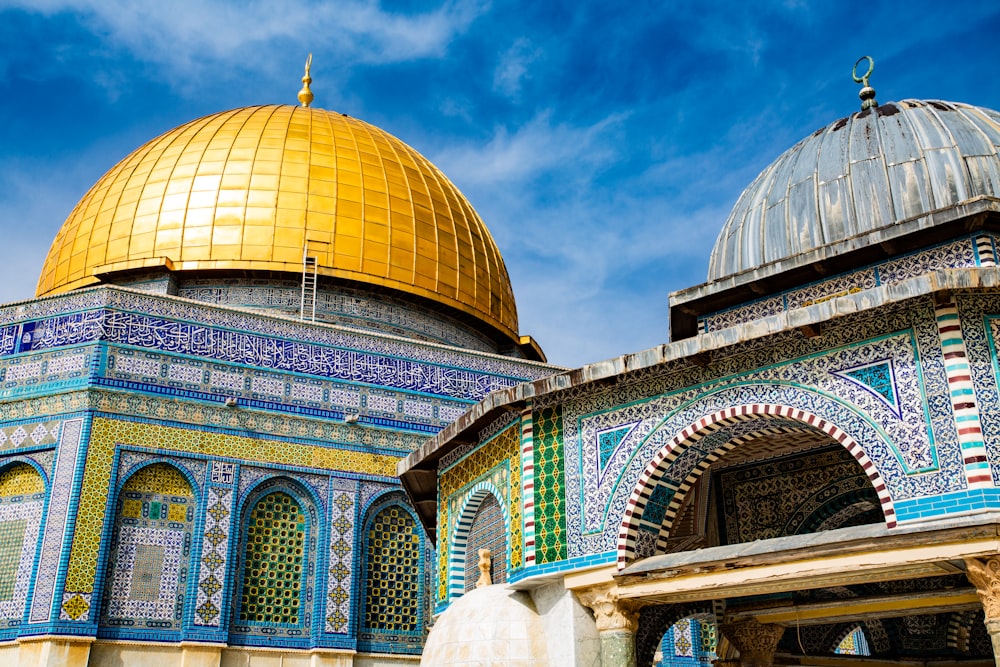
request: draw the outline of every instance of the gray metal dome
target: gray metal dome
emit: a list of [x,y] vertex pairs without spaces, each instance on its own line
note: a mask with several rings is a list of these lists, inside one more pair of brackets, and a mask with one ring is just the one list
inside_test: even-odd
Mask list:
[[739,198],[717,240],[710,259],[708,281],[714,281],[755,269],[758,277],[780,273],[786,266],[785,260],[831,246],[826,257],[880,242],[891,225],[984,196],[1000,198],[1000,112],[952,102],[906,100],[853,114],[813,133],[780,156],[755,179]]

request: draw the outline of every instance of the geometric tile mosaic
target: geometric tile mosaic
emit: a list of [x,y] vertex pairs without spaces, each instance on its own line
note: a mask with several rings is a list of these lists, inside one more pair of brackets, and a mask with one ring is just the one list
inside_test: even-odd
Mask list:
[[298,502],[288,494],[280,491],[274,491],[260,499],[249,513],[238,618],[243,623],[299,626],[304,620],[304,578],[307,519]]
[[191,550],[195,512],[195,496],[189,482],[177,468],[165,463],[156,463],[142,468],[128,479],[119,493],[105,599],[102,611],[102,625],[121,628],[155,628],[161,630],[180,630]]
[[416,522],[408,511],[399,505],[393,504],[380,510],[371,521],[365,534],[366,564],[364,586],[364,611],[362,619],[362,631],[366,639],[381,639],[389,641],[404,633],[415,635],[421,632],[422,582],[421,537]]
[[44,482],[37,471],[26,463],[16,463],[0,472],[0,620],[11,626],[19,625],[23,616],[36,552],[45,496]]
[[232,518],[233,492],[231,488],[210,486],[207,489],[207,509],[205,514],[202,538],[202,549],[195,606],[194,624],[212,627],[219,627],[221,622],[223,589],[225,584]]
[[83,419],[76,418],[64,422],[60,428],[61,437],[52,479],[48,515],[42,541],[41,551],[36,575],[29,622],[45,622],[50,619],[60,558],[64,549],[68,547],[67,533],[67,519],[78,451],[82,434]]
[[562,431],[562,410],[560,406],[535,411],[532,416],[534,427],[534,451],[536,542],[536,562],[540,564],[566,560],[565,499],[565,480]]
[[209,430],[184,429],[163,424],[121,420],[98,417],[93,420],[88,452],[88,462],[84,475],[66,585],[67,590],[82,592],[92,591],[112,464],[115,447],[120,443],[143,448],[166,448],[179,452],[241,459],[248,452],[257,452],[271,463],[365,473],[387,478],[394,477],[397,457],[302,443],[260,439]]
[[330,535],[330,550],[328,564],[328,581],[325,631],[331,633],[348,634],[351,614],[351,577],[353,569],[353,557],[355,496],[353,492],[338,490],[334,494],[331,506]]

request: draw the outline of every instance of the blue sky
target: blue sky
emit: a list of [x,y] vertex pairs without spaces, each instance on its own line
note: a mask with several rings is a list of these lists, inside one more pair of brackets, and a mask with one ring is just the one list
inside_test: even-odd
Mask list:
[[877,60],[872,83],[881,102],[909,98],[944,99],[1000,108],[996,71],[1000,62],[1000,5],[984,2],[628,2],[546,1],[333,3],[258,2],[212,3],[115,0],[0,0],[0,226],[4,248],[0,302],[30,298],[49,243],[77,200],[113,163],[147,140],[195,117],[237,106],[295,102],[305,56],[312,51],[315,105],[344,112],[378,125],[418,149],[448,174],[482,215],[504,254],[517,296],[522,332],[535,335],[554,363],[575,366],[666,342],[668,292],[704,282],[710,247],[738,195],[760,170],[804,135],[859,109],[850,66],[864,53]]

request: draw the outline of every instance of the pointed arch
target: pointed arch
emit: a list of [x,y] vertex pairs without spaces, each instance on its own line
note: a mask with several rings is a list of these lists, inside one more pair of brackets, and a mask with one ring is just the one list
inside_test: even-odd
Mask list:
[[418,654],[424,642],[431,589],[426,585],[425,574],[431,560],[426,557],[426,538],[419,520],[403,492],[396,490],[381,495],[367,507],[362,524],[361,552],[363,560],[361,589],[363,593],[359,601],[358,650],[370,652],[399,652],[402,644],[404,652]]
[[510,515],[503,496],[491,482],[483,481],[471,487],[467,492],[455,524],[452,536],[448,572],[448,590],[449,600],[460,596],[466,592],[466,562],[469,549],[469,540],[475,520],[482,505],[490,495],[496,501],[502,521],[501,532],[504,538],[503,554],[493,554],[494,560],[502,555],[505,573],[509,555]]
[[156,460],[135,470],[120,485],[114,505],[114,520],[101,615],[101,634],[110,638],[154,630],[180,633],[185,603],[185,588],[191,572],[191,556],[197,499],[195,487],[187,472],[169,462]]
[[306,485],[290,477],[274,476],[259,481],[242,497],[239,510],[240,522],[239,556],[234,570],[235,582],[230,625],[230,642],[247,645],[267,645],[278,637],[290,645],[302,647],[311,645],[316,624],[314,618],[318,596],[313,594],[316,584],[319,525],[317,501]]
[[0,565],[0,620],[8,621],[4,625],[19,621],[24,617],[26,602],[39,541],[41,521],[46,497],[46,483],[42,472],[31,462],[15,459],[0,467]]
[[[617,563],[620,570],[635,558],[640,523],[651,496],[670,465],[691,446],[715,432],[733,425],[752,420],[761,420],[761,428],[756,436],[769,432],[768,420],[792,420],[804,426],[824,433],[847,449],[863,468],[877,494],[888,528],[896,526],[893,503],[885,483],[875,465],[854,438],[830,421],[801,409],[784,405],[757,403],[739,405],[712,412],[681,429],[663,446],[656,452],[639,477],[627,502],[620,526],[617,544]],[[676,489],[667,511],[675,513],[684,496],[712,463],[750,437],[746,435],[724,442],[703,457]],[[658,535],[657,544],[662,545],[669,534],[669,526]]]

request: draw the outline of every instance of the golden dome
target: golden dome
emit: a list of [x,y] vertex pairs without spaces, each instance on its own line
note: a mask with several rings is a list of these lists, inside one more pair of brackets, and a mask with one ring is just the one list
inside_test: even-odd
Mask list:
[[450,306],[488,324],[517,341],[517,317],[511,285],[502,257],[485,225],[463,195],[434,165],[412,148],[382,130],[357,119],[321,109],[276,105],[235,109],[198,119],[168,132],[140,147],[105,174],[78,203],[56,236],[44,264],[36,294],[40,296],[100,283],[99,275],[149,267],[165,267],[177,271],[220,269],[302,273],[304,248],[318,260],[318,274],[399,290]]

